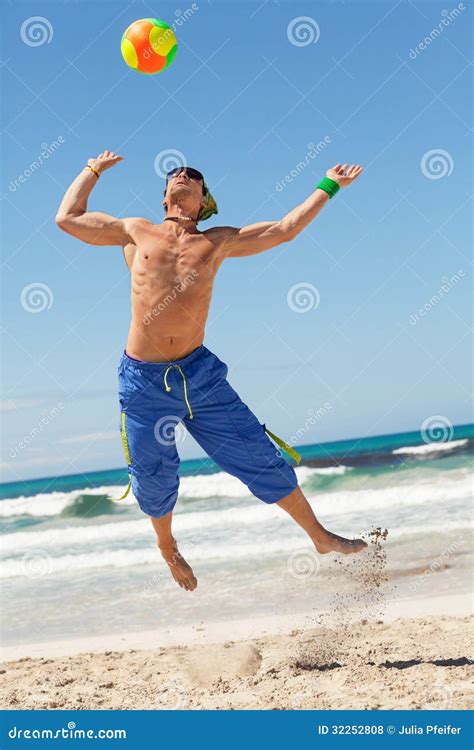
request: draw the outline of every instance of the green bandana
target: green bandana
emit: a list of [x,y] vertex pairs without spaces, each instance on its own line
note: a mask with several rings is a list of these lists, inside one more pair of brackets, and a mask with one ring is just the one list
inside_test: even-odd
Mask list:
[[202,207],[198,215],[197,221],[204,221],[210,218],[213,214],[217,214],[218,210],[216,202],[205,183],[204,184],[204,197],[206,205]]

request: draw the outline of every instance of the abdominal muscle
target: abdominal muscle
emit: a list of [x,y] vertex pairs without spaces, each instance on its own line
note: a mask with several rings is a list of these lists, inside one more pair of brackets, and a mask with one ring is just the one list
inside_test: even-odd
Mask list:
[[205,328],[211,299],[214,274],[207,268],[199,273],[194,270],[173,279],[157,281],[132,272],[132,317],[126,351],[130,356],[150,362],[166,362],[180,359],[188,355],[203,343]]

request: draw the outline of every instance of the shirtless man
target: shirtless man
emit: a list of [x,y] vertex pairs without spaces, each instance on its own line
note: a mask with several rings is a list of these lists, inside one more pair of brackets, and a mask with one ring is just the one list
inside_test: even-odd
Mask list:
[[[222,469],[240,478],[258,498],[267,503],[276,503],[304,529],[320,554],[335,552],[346,554],[361,552],[367,545],[362,539],[348,540],[326,530],[319,522],[298,485],[295,472],[276,449],[265,428],[226,381],[227,366],[202,344],[215,276],[222,262],[229,257],[242,257],[260,253],[293,239],[311,222],[338,190],[352,184],[362,171],[360,165],[335,165],[309,197],[280,220],[257,223],[240,228],[217,227],[201,232],[196,225],[218,211],[201,173],[186,166],[168,173],[163,204],[166,216],[160,225],[139,217],[120,219],[103,213],[87,211],[87,200],[100,175],[123,159],[108,149],[88,163],[66,191],[55,220],[62,230],[91,245],[121,245],[131,276],[132,318],[126,348],[119,365],[119,394],[121,409],[121,434],[135,498],[143,512],[151,517],[159,548],[176,582],[185,590],[194,590],[198,584],[191,568],[179,552],[172,531],[172,513],[177,499],[179,458],[176,449],[174,428],[180,421]],[[273,439],[295,457],[295,451],[271,433]]]

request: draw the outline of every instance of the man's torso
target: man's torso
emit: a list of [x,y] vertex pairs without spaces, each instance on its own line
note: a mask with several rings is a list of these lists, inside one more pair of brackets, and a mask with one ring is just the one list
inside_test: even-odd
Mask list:
[[186,356],[203,342],[215,275],[224,257],[221,248],[226,235],[226,228],[215,228],[203,233],[189,233],[176,226],[170,227],[168,222],[158,225],[142,220],[134,220],[132,227],[132,236],[134,243],[124,247],[124,256],[131,273],[131,295],[132,317],[126,351],[132,356],[149,361],[170,361]]

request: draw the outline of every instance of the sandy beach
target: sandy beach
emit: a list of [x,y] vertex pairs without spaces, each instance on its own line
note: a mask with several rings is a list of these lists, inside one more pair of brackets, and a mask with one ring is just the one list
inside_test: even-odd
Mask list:
[[[182,551],[193,567],[200,583],[192,595],[176,586],[157,551],[148,520],[142,517],[132,497],[125,505],[113,501],[120,489],[111,473],[96,478],[99,487],[83,487],[84,477],[69,477],[53,491],[5,498],[0,504],[2,530],[2,648],[0,656],[2,706],[12,709],[461,709],[472,706],[472,534],[469,522],[472,502],[471,429],[457,432],[449,448],[412,444],[417,436],[404,435],[369,438],[358,466],[297,467],[299,482],[327,527],[348,536],[361,533],[370,545],[362,555],[318,555],[278,507],[260,505],[236,479],[221,472],[183,476],[181,504],[173,525]],[[402,451],[409,456],[408,463],[396,463]]]
[[[426,709],[467,709],[473,705],[473,633],[471,616],[442,614],[394,618],[401,604],[394,604],[383,619],[355,621],[352,617],[329,626],[330,616],[322,616],[317,626],[312,618],[295,617],[302,625],[289,631],[289,620],[255,623],[256,636],[248,637],[253,623],[196,628],[188,633],[187,645],[172,645],[143,648],[146,643],[159,643],[159,634],[138,633],[110,638],[92,641],[83,653],[87,641],[41,644],[22,650],[34,655],[20,658],[14,649],[6,650],[1,668],[2,680],[1,698],[3,707],[19,709]],[[467,598],[418,603],[418,610],[461,611],[468,606]],[[174,635],[177,641],[185,638],[183,629]]]

